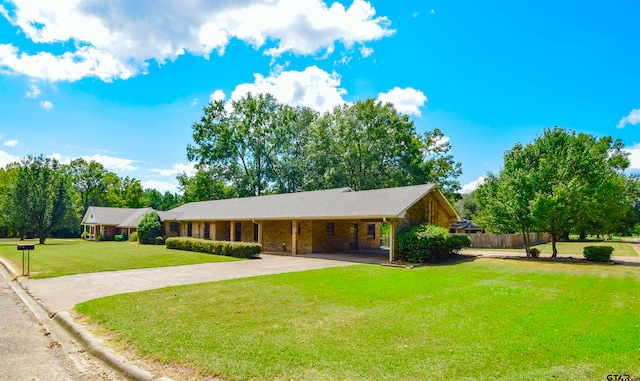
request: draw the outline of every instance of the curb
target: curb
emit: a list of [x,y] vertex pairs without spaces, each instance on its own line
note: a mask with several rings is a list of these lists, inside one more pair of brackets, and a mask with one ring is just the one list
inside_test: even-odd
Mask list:
[[162,377],[158,378],[151,373],[127,362],[124,358],[112,350],[104,346],[83,327],[77,323],[74,322],[69,313],[65,311],[61,311],[54,315],[54,320],[62,326],[85,346],[89,353],[98,358],[113,368],[118,370],[125,376],[136,381],[174,381],[168,378]]
[[89,353],[103,362],[129,379],[136,381],[174,381],[173,379],[165,377],[158,377],[147,371],[135,365],[128,362],[123,357],[112,350],[104,346],[82,326],[74,321],[68,312],[64,311],[56,313],[52,313],[43,302],[35,295],[30,292],[28,288],[23,282],[22,276],[18,275],[18,271],[8,262],[4,258],[0,257],[0,263],[8,272],[12,280],[16,282],[34,302],[42,308],[52,320],[62,327],[82,345]]

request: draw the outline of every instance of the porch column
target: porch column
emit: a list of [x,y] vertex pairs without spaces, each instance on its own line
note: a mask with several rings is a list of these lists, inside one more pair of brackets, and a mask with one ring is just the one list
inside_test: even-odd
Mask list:
[[235,221],[230,221],[230,241],[233,242],[235,241]]
[[397,222],[393,220],[392,220],[390,221],[389,222],[390,226],[389,235],[389,262],[391,262],[397,259],[397,250],[396,237]]
[[294,255],[298,254],[297,253],[297,241],[298,229],[297,220],[293,220],[292,223],[292,242],[291,253]]

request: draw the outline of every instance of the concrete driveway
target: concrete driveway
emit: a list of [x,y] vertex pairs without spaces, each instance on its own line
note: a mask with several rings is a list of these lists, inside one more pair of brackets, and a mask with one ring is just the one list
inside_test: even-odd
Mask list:
[[27,279],[22,281],[22,285],[36,298],[42,303],[50,314],[71,308],[78,303],[96,298],[125,293],[149,290],[172,286],[207,282],[246,277],[300,271],[332,267],[353,265],[355,263],[326,259],[261,254],[262,259],[157,268],[114,271],[98,273],[82,274],[43,279]]

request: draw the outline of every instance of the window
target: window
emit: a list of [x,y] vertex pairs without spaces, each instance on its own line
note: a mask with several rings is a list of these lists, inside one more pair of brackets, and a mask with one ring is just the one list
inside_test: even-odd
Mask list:
[[326,235],[334,235],[334,222],[326,222]]
[[259,225],[256,223],[254,223],[254,242],[258,242],[259,240]]
[[190,237],[193,235],[193,227],[191,222],[189,222],[188,225],[187,236]]
[[236,222],[235,225],[235,241],[238,242],[242,241],[242,223],[240,222]]
[[209,239],[210,239],[210,224],[209,222],[205,222],[204,229],[204,238]]
[[178,232],[179,230],[179,226],[178,222],[170,222],[169,227],[171,232]]
[[367,224],[367,239],[370,240],[374,240],[375,238],[375,224]]

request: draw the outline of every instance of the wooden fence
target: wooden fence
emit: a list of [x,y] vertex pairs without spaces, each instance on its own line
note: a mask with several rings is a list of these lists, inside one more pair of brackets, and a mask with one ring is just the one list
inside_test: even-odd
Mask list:
[[[495,234],[488,234],[476,233],[472,234],[454,233],[453,235],[465,235],[471,238],[471,247],[484,248],[513,248],[515,249],[524,248],[524,238],[523,234],[503,234],[499,235]],[[531,245],[541,244],[550,242],[550,235],[547,233],[530,233],[529,236]]]

